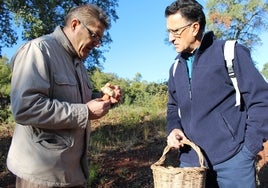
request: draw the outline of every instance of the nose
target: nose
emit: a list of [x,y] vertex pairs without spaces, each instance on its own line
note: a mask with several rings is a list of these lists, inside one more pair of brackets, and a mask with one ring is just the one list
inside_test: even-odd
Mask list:
[[169,42],[173,42],[175,39],[175,38],[172,33],[169,33],[169,37],[167,38],[169,38]]
[[99,48],[101,44],[100,42],[96,41],[94,41],[93,45],[95,46],[93,47]]

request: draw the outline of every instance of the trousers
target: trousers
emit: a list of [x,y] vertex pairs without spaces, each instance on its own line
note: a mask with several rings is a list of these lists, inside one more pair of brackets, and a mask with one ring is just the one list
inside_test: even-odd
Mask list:
[[[236,155],[229,159],[228,160],[216,165],[213,165],[213,169],[209,169],[208,172],[207,177],[206,188],[256,188],[256,175],[254,155],[244,146],[243,146],[241,150]],[[191,167],[191,164],[188,164],[184,162],[180,162],[180,167]]]

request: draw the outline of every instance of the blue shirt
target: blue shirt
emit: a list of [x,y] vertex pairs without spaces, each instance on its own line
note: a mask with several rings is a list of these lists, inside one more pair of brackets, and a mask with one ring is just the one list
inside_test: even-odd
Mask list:
[[186,59],[186,64],[187,66],[189,79],[193,78],[192,77],[192,71],[194,59],[197,51],[197,50],[196,48],[192,54],[189,54],[188,52]]

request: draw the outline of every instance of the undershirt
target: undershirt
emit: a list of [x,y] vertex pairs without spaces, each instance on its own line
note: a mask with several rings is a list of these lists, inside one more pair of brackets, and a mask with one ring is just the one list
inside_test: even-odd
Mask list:
[[187,68],[188,72],[189,79],[193,78],[192,77],[192,73],[193,63],[195,56],[195,55],[197,51],[197,49],[195,49],[193,53],[186,53],[183,55],[186,61]]

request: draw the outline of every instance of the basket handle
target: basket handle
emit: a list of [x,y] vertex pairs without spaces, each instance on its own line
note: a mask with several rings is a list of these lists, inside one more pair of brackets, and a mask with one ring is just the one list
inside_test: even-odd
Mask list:
[[[191,140],[185,139],[187,140],[183,140],[179,141],[183,144],[185,144],[191,146],[196,152],[198,156],[200,165],[202,168],[205,167],[204,164],[204,157],[200,149],[197,145],[190,141]],[[166,158],[166,155],[172,147],[171,147],[167,145],[164,149],[163,153],[159,160],[154,164],[157,165],[162,165],[164,162]]]

